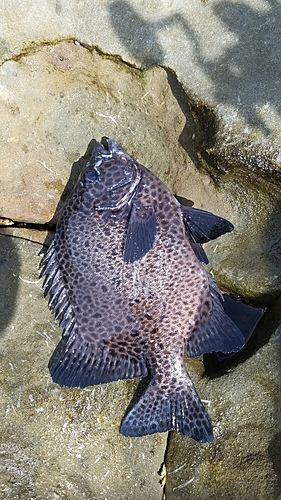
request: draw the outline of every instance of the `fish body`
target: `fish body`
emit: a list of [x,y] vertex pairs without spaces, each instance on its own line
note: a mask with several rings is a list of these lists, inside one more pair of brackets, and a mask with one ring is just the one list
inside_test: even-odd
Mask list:
[[183,357],[185,347],[188,357],[195,357],[208,352],[235,352],[244,345],[244,337],[224,311],[221,293],[200,262],[208,262],[201,244],[234,228],[229,222],[210,213],[181,205],[163,183],[151,172],[132,158],[114,141],[104,138],[101,143],[96,144],[90,161],[83,170],[71,197],[66,203],[58,223],[54,239],[42,262],[45,292],[50,295],[50,306],[63,330],[63,348],[50,368],[53,381],[63,386],[82,387],[124,379],[150,376],[150,382],[138,401],[123,419],[120,432],[127,436],[138,436],[171,430],[175,430],[200,442],[213,441],[212,424],[185,368]]

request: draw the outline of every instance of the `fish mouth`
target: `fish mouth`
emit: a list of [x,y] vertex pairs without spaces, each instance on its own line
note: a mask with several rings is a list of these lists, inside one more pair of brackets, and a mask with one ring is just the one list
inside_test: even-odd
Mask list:
[[100,143],[104,148],[107,151],[109,151],[109,145],[108,143],[110,139],[106,136],[103,136],[101,139]]
[[121,155],[122,154],[127,157],[129,157],[129,155],[124,151],[120,145],[113,140],[107,137],[108,136],[103,136],[100,142],[98,142],[97,140],[92,153],[92,157],[101,157],[104,161],[112,159],[113,153]]
[[118,143],[111,139],[105,136],[102,136],[100,144],[104,150],[104,154],[103,154],[105,158],[108,157],[108,153],[112,156],[112,155],[117,154],[124,157],[124,159],[129,159],[134,162],[136,161],[118,144]]
[[92,152],[92,158],[90,162],[89,161],[88,166],[91,166],[92,160],[92,159],[96,159],[95,163],[94,164],[94,170],[99,174],[100,174],[99,170],[99,166],[104,162],[106,162],[112,160],[112,151],[109,144],[110,140],[110,139],[104,136],[99,143],[97,140],[96,142]]
[[[97,170],[99,166],[103,163],[109,162],[109,167],[113,159],[114,161],[114,155],[123,156],[124,160],[130,160],[135,163],[133,159],[118,143],[111,139],[105,136],[104,135],[99,143],[97,140],[92,153],[92,159],[97,159],[94,166],[94,169]],[[89,166],[91,165],[92,161],[90,161]]]

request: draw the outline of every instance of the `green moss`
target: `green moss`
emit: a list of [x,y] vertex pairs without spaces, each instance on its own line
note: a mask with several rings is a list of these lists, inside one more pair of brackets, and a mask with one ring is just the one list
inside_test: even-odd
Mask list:
[[65,186],[64,185],[61,180],[62,179],[59,179],[57,180],[46,182],[44,184],[47,190],[57,190],[61,195],[63,191]]

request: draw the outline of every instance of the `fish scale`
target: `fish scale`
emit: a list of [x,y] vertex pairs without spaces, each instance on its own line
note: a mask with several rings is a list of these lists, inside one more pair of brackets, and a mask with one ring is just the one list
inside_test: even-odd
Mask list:
[[96,143],[90,161],[82,171],[73,193],[62,210],[53,242],[42,262],[45,293],[50,295],[50,306],[63,330],[63,337],[50,362],[50,369],[53,380],[62,386],[82,387],[124,379],[149,376],[149,383],[138,401],[126,414],[119,430],[125,436],[137,436],[175,430],[199,442],[213,441],[213,434],[211,422],[187,372],[183,362],[184,348],[191,358],[212,351],[235,352],[244,345],[244,336],[224,311],[220,292],[214,281],[202,266],[208,260],[201,244],[232,230],[232,224],[222,218],[201,210],[182,206],[163,183],[149,170],[137,162],[116,142],[105,138]]

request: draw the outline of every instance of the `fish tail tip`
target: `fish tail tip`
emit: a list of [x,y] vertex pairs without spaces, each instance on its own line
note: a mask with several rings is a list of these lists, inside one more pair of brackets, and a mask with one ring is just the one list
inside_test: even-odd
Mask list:
[[124,417],[120,427],[120,433],[127,437],[139,437],[156,433],[160,433],[175,430],[197,442],[204,443],[212,442],[214,439],[212,425],[207,413],[196,392],[188,393],[187,390],[186,397],[182,396],[181,392],[168,395],[160,396],[156,387],[150,384],[145,392],[133,408]]

